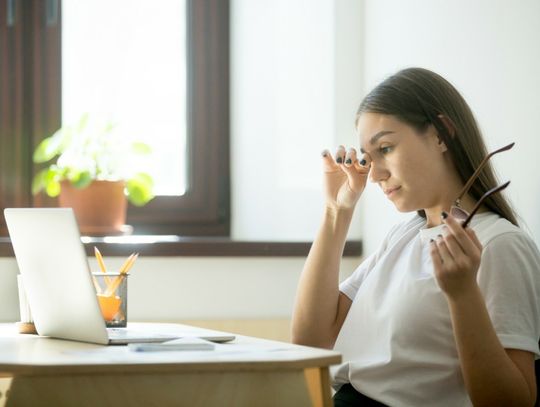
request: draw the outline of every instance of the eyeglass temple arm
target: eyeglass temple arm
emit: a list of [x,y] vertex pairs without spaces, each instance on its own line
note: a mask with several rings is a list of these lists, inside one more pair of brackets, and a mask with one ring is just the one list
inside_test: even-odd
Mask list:
[[474,215],[478,210],[482,204],[485,199],[491,195],[503,190],[504,189],[510,184],[510,181],[507,181],[507,182],[503,184],[493,188],[488,191],[482,196],[468,216],[467,218],[462,225],[464,229],[469,223],[472,219]]
[[480,173],[487,162],[492,156],[498,153],[509,150],[515,145],[515,141],[509,144],[490,153],[485,157],[479,165],[476,170],[467,182],[460,192],[456,200],[458,204],[461,199],[468,191],[477,177]]

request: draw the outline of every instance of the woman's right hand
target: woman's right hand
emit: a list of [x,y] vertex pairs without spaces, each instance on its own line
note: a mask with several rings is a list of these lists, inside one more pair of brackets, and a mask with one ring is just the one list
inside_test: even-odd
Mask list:
[[326,201],[326,206],[331,209],[353,209],[365,187],[369,171],[369,164],[360,165],[357,156],[357,151],[353,148],[346,150],[344,146],[339,146],[334,158],[327,149],[322,153],[323,159],[324,185]]

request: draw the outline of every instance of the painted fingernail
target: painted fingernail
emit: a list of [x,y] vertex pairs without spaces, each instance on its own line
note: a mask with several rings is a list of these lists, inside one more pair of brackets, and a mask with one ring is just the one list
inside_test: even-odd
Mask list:
[[348,164],[352,164],[352,160],[349,158],[348,158],[345,163]]
[[337,163],[340,164],[344,161],[343,160],[341,157],[338,157],[336,160]]
[[321,153],[322,157],[327,157],[328,153],[325,151],[324,151]]
[[367,161],[364,159],[363,158],[360,162],[360,165],[364,166],[365,165]]
[[430,243],[435,243],[435,240],[434,239],[430,239]]
[[442,234],[438,234],[437,237],[437,238],[442,239],[443,237],[443,235]]
[[448,217],[448,213],[446,211],[442,211],[441,213],[441,217],[444,219],[446,219]]

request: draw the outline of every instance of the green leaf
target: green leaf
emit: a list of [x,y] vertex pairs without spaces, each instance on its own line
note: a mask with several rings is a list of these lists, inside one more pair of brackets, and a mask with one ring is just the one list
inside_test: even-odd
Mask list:
[[132,149],[133,153],[142,155],[146,155],[150,154],[152,150],[150,146],[148,144],[141,142],[133,142],[132,145]]
[[32,183],[32,193],[33,195],[37,195],[40,191],[44,189],[46,184],[46,175],[49,170],[48,169],[44,169],[40,171],[34,176]]
[[132,178],[145,185],[149,190],[153,189],[154,184],[153,179],[149,174],[141,172],[135,174]]
[[65,129],[58,129],[53,135],[42,140],[39,144],[34,152],[33,157],[33,161],[36,163],[41,163],[46,162],[50,160],[62,152],[63,148],[64,140],[66,137],[66,133]]
[[59,195],[61,188],[60,183],[55,179],[48,182],[45,188],[46,193],[51,197],[55,197]]
[[54,197],[58,195],[60,191],[60,184],[59,182],[62,178],[62,171],[64,171],[55,165],[53,165],[37,173],[33,180],[32,185],[32,193],[35,194],[39,193],[43,189],[48,196]]
[[115,125],[115,124],[109,121],[109,123],[108,121],[104,127],[103,132],[105,133],[109,133],[114,129]]
[[143,173],[139,173],[134,177],[126,182],[126,187],[128,199],[131,203],[137,206],[142,206],[149,202],[150,200],[154,198],[153,191],[153,181],[151,177],[147,174]]
[[41,163],[45,162],[49,160],[55,156],[54,151],[51,155],[51,147],[52,138],[47,138],[42,140],[34,152],[33,157],[33,163]]
[[75,180],[72,179],[71,182],[73,186],[77,188],[82,189],[88,186],[93,180],[92,176],[91,176],[90,172],[86,171],[84,171],[79,173],[77,179]]

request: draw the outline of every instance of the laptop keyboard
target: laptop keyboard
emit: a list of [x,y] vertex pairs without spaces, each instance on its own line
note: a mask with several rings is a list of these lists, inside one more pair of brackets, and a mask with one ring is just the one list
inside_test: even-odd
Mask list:
[[154,332],[142,332],[139,330],[131,330],[128,328],[107,328],[108,336],[111,341],[128,340],[132,342],[138,340],[146,342],[161,342],[169,340],[178,338],[178,335],[168,334],[162,334]]

